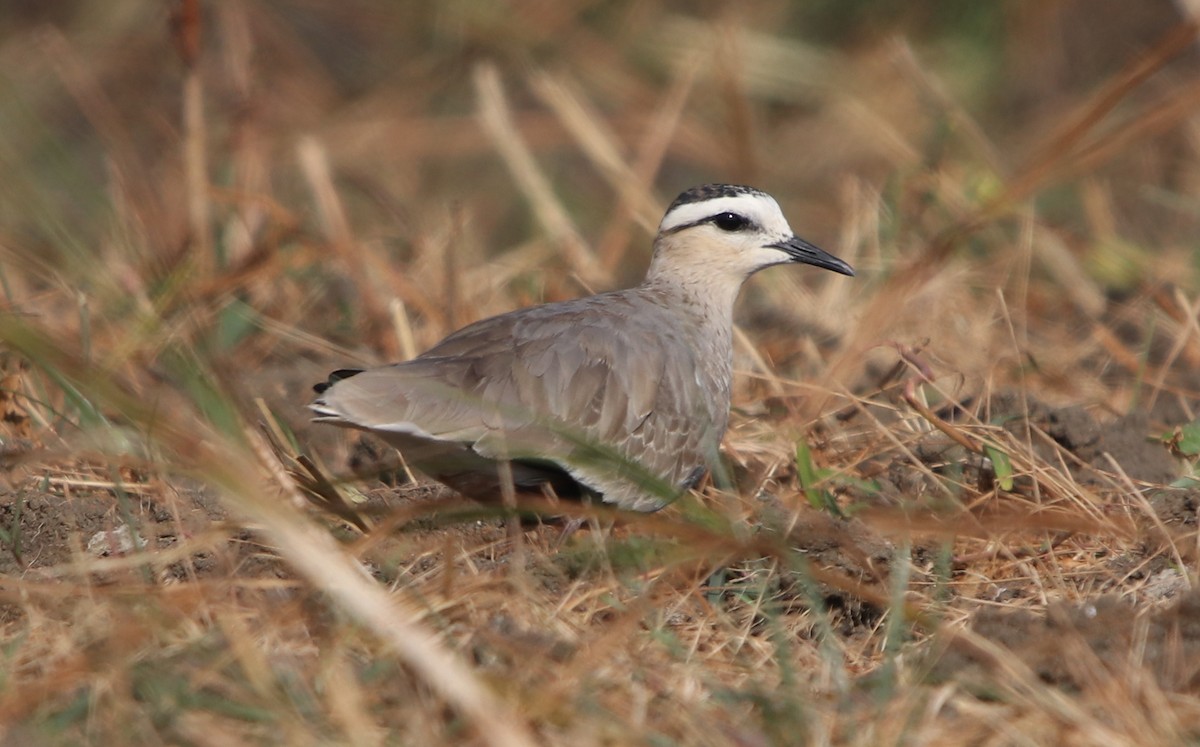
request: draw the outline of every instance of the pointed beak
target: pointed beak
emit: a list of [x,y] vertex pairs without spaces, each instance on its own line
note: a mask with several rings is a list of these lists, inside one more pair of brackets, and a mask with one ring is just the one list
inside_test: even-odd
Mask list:
[[797,236],[793,237],[769,246],[781,250],[794,262],[808,264],[849,276],[854,276],[855,272],[849,264],[814,245]]

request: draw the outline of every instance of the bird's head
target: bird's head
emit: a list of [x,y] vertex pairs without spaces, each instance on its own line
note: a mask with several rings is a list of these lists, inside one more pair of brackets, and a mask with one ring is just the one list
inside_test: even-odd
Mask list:
[[788,263],[805,263],[853,277],[854,272],[850,265],[794,234],[776,201],[769,195],[751,187],[722,184],[710,184],[692,188],[679,195],[667,210],[660,224],[650,276],[694,272],[717,273],[739,281],[766,267]]

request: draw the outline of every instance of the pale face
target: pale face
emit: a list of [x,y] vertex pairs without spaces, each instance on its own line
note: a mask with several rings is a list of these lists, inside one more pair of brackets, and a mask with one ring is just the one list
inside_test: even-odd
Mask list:
[[721,185],[712,185],[687,191],[668,210],[659,227],[659,253],[676,255],[685,262],[696,262],[697,266],[744,277],[770,266],[793,262],[810,264],[844,274],[854,274],[849,265],[795,236],[778,204],[771,196],[750,188]]

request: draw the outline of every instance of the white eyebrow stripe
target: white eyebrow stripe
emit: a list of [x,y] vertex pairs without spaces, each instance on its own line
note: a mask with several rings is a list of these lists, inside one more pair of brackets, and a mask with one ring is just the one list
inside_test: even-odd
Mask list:
[[705,200],[678,206],[665,215],[659,227],[659,232],[664,233],[683,226],[690,225],[724,212],[733,212],[746,217],[758,225],[763,226],[771,212],[780,213],[779,209],[773,198],[766,195],[745,194],[741,195]]

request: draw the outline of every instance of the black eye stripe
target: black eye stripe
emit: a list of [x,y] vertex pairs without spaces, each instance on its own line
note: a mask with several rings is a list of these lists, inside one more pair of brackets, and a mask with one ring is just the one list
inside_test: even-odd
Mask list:
[[[719,229],[728,232],[736,232],[753,228],[760,228],[756,222],[742,214],[729,210],[728,210],[689,222],[669,227],[663,231],[661,235],[669,235],[707,224],[713,225]],[[723,227],[719,221],[727,223]]]

